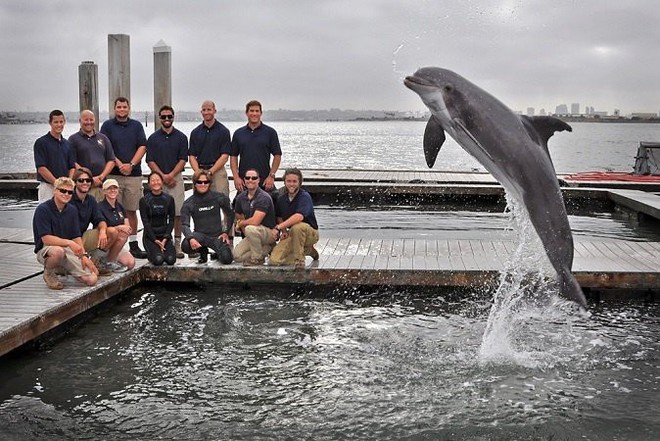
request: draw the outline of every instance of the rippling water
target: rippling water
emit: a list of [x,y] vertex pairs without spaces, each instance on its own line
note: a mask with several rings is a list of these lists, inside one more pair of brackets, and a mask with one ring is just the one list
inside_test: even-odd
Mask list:
[[48,350],[0,362],[0,431],[6,438],[75,439],[369,439],[569,439],[650,439],[660,428],[658,379],[660,323],[658,305],[596,305],[590,319],[558,308],[541,308],[518,324],[525,353],[507,362],[493,363],[480,358],[480,348],[490,306],[480,294],[455,296],[450,292],[425,293],[336,291],[329,294],[269,288],[249,291],[227,287],[140,289],[111,311],[102,314]]
[[[267,122],[278,131],[283,151],[283,166],[296,166],[302,168],[337,168],[415,170],[427,170],[422,149],[422,141],[425,123],[409,121],[369,122],[277,122]],[[606,123],[572,123],[573,133],[564,132],[555,134],[549,143],[556,170],[560,172],[575,172],[593,170],[607,170],[632,171],[635,155],[640,141],[660,141],[660,124]],[[48,124],[38,125],[0,125],[0,151],[3,159],[0,165],[0,172],[16,172],[33,171],[33,142],[48,131]],[[435,169],[461,171],[484,170],[482,166],[461,149],[452,139],[447,139],[437,159]],[[178,128],[188,135],[198,123],[184,122],[176,124]],[[78,123],[70,120],[64,132],[67,137],[78,130]],[[232,132],[245,122],[225,122]],[[150,135],[152,127],[146,129]]]

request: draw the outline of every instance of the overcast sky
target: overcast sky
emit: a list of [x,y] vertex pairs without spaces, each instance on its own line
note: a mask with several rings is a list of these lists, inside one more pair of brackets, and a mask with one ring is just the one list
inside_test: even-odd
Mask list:
[[153,106],[153,47],[161,38],[172,48],[173,106],[181,110],[197,110],[204,99],[214,99],[219,108],[240,109],[251,98],[261,99],[265,109],[322,109],[425,110],[418,96],[402,85],[402,78],[422,66],[433,65],[452,69],[487,90],[516,111],[532,107],[554,111],[556,105],[576,102],[609,112],[618,107],[622,113],[660,111],[660,8],[656,0],[530,0],[508,1],[482,0],[380,0],[323,1],[319,0],[244,0],[74,1],[1,0],[0,5],[0,110],[76,110],[78,106],[77,71],[82,60],[93,60],[99,67],[99,94],[103,111],[108,107],[107,34],[130,34],[132,108],[145,111]]

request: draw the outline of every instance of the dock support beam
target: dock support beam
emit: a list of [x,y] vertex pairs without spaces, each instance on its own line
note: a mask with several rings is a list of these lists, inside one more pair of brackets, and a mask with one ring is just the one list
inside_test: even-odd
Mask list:
[[98,85],[98,66],[92,61],[83,61],[79,66],[78,70],[79,74],[79,111],[90,110],[95,114],[95,130],[99,131],[99,108]]
[[108,34],[108,61],[109,83],[109,110],[110,118],[114,118],[114,102],[117,97],[124,97],[130,100],[130,36],[123,34]]
[[154,130],[158,130],[161,127],[158,112],[161,106],[166,105],[172,105],[172,86],[171,63],[171,48],[162,39],[153,47],[154,61]]

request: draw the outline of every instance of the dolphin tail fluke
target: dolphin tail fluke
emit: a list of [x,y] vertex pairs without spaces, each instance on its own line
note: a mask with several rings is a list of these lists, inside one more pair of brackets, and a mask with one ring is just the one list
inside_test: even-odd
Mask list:
[[574,301],[584,308],[586,309],[587,307],[586,297],[584,295],[582,289],[573,275],[568,269],[564,269],[560,275],[560,286],[562,295],[568,299]]
[[423,142],[424,151],[426,162],[429,168],[432,168],[436,160],[438,154],[446,138],[444,130],[439,120],[432,115],[427,124],[424,135]]

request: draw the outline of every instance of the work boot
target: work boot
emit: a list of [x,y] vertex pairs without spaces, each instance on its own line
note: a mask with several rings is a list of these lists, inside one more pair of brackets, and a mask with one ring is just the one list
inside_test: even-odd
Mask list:
[[58,278],[53,269],[44,269],[43,278],[48,288],[55,290],[59,290],[63,289],[63,285]]
[[308,256],[313,257],[311,258],[315,261],[319,260],[319,254],[318,252],[312,244],[311,248],[306,249],[305,251],[305,255]]
[[134,258],[141,259],[146,259],[147,257],[147,253],[139,248],[138,242],[136,241],[131,241],[129,244],[129,249],[131,254]]
[[262,259],[247,259],[242,262],[243,266],[261,266],[264,264],[264,260]]
[[181,238],[179,237],[175,237],[175,248],[177,260],[178,259],[184,258],[185,255],[184,254],[181,248]]
[[208,250],[205,248],[200,248],[199,251],[199,256],[198,263],[203,264],[203,263],[207,263],[208,259]]

